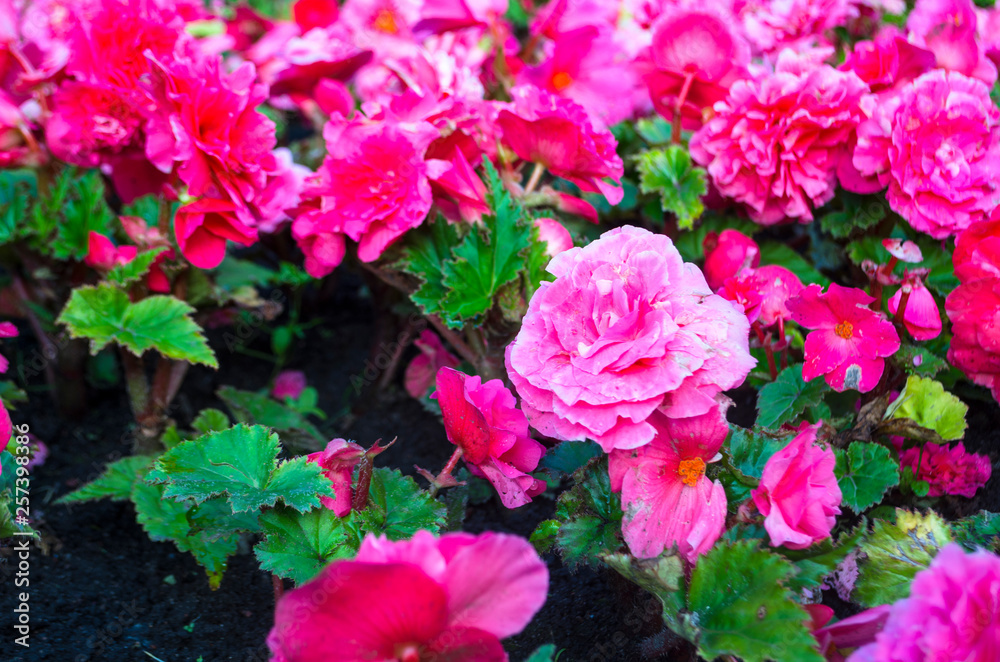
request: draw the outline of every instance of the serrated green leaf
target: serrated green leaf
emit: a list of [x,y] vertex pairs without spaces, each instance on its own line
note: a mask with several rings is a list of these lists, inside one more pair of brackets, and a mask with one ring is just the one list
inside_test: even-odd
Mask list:
[[556,646],[553,644],[549,644],[538,647],[524,662],[554,662],[556,654]]
[[262,569],[284,578],[289,578],[300,585],[316,576],[332,560],[353,557],[357,552],[357,542],[344,524],[344,520],[325,508],[318,508],[302,514],[286,507],[280,507],[262,514],[260,520],[265,538],[253,548]]
[[228,386],[221,387],[217,394],[229,408],[237,421],[242,423],[264,425],[282,433],[283,437],[288,437],[287,433],[295,433],[309,437],[316,441],[325,442],[326,438],[302,413],[295,408],[279,402],[272,398],[267,394],[241,390]]
[[[787,444],[787,437],[768,433],[757,428],[749,429],[730,424],[731,431],[727,445],[733,467],[746,476],[759,480],[768,459]],[[724,474],[720,475],[728,496],[733,503],[749,498],[751,489]]]
[[539,464],[539,468],[547,471],[557,480],[565,476],[572,474],[585,465],[592,459],[599,456],[602,452],[600,446],[590,441],[579,442],[575,441],[564,441],[547,451]]
[[422,285],[410,295],[411,300],[422,309],[425,314],[436,314],[442,311],[441,305],[448,291],[444,283],[443,264],[452,257],[452,250],[459,244],[459,238],[455,227],[439,216],[435,221],[424,224],[424,228],[407,234],[407,249],[399,266],[408,273],[420,279]]
[[838,566],[859,544],[867,531],[867,523],[864,519],[853,531],[843,534],[835,544],[832,538],[828,538],[805,549],[797,550],[781,548],[777,551],[793,563],[798,571],[787,584],[794,590],[818,588],[825,577],[832,573]]
[[846,450],[835,449],[836,460],[835,473],[843,495],[843,504],[858,514],[878,503],[887,490],[899,484],[899,467],[888,448],[875,443],[854,441]]
[[154,457],[137,455],[123,458],[109,464],[98,478],[84,486],[58,499],[56,503],[63,504],[76,503],[107,498],[116,501],[124,501],[129,499],[134,485],[146,472],[153,462]]
[[784,369],[773,382],[765,385],[760,389],[757,401],[758,415],[756,425],[767,428],[777,428],[786,423],[793,423],[808,408],[819,406],[829,388],[824,380],[818,378],[806,383],[802,376],[802,364],[797,364]]
[[855,232],[862,232],[876,226],[885,218],[888,211],[888,205],[884,197],[862,196],[846,193],[842,197],[845,209],[827,214],[819,220],[823,231],[836,238],[844,239]]
[[708,660],[713,660],[722,655],[733,655],[747,662],[823,662],[824,658],[817,650],[817,644],[808,627],[810,617],[802,606],[793,601],[791,592],[786,586],[796,572],[791,563],[777,555],[759,548],[755,541],[719,543],[700,558],[691,576],[687,607],[698,632],[698,653]]
[[229,417],[223,412],[217,409],[211,408],[207,408],[202,410],[191,424],[192,429],[201,434],[224,430],[230,427],[231,423]]
[[50,252],[58,260],[82,260],[89,253],[89,236],[91,231],[106,235],[111,234],[111,222],[114,216],[105,200],[105,188],[100,174],[96,171],[87,171],[77,177],[72,168],[65,171],[67,180],[67,188],[60,199],[52,199],[47,213],[55,222],[55,235],[48,244],[46,252]]
[[871,607],[894,602],[909,595],[911,582],[916,574],[928,566],[941,548],[953,539],[945,521],[931,510],[923,514],[897,509],[895,524],[879,520],[875,521],[873,532],[862,542],[861,549],[868,556],[859,564],[859,577],[851,598],[864,606]]
[[583,563],[594,564],[601,554],[613,553],[620,548],[621,512],[620,495],[611,491],[606,457],[602,455],[574,473],[574,487],[560,495],[557,504],[556,517],[561,523],[555,540],[565,562],[571,566]]
[[124,291],[112,285],[104,284],[95,287],[87,286],[75,289],[57,321],[66,325],[74,338],[88,338],[91,342],[91,350],[94,354],[113,341],[139,356],[149,349],[154,349],[166,357],[198,363],[217,369],[218,363],[200,328],[190,316],[195,310],[186,303],[172,296],[155,295],[132,304]]
[[123,287],[128,285],[140,279],[146,275],[157,256],[168,249],[165,247],[158,247],[138,254],[134,259],[127,263],[114,267],[106,276],[107,281],[118,286]]
[[963,545],[967,550],[972,551],[981,548],[996,550],[1000,541],[1000,514],[990,512],[983,510],[974,515],[951,523],[951,527],[955,541]]
[[683,148],[678,145],[670,145],[662,149],[650,150],[639,155],[638,169],[640,174],[640,190],[644,193],[656,193],[660,194],[663,210],[671,212],[677,217],[678,225],[681,229],[691,229],[695,220],[705,211],[701,198],[707,191],[706,170],[692,165],[690,154]]
[[392,540],[408,539],[417,531],[423,529],[436,533],[445,525],[446,509],[444,505],[430,497],[428,493],[420,489],[412,477],[402,475],[399,470],[380,467],[373,470],[369,493],[369,506],[358,514],[362,528],[366,531],[377,535],[384,534]]
[[936,431],[944,440],[957,440],[962,438],[967,427],[966,416],[969,407],[952,394],[946,392],[942,384],[932,379],[911,374],[899,396],[889,407],[886,412],[886,418],[906,418],[912,420],[920,426]]
[[278,464],[277,458],[279,448],[278,437],[265,427],[238,425],[227,430],[213,432],[193,440],[183,442],[160,457],[147,477],[148,482],[165,483],[164,496],[175,499],[191,499],[198,503],[217,496],[226,496],[234,513],[255,510],[274,505],[279,499],[296,510],[303,511],[320,506],[319,496],[335,497],[330,481],[323,476],[319,465],[307,462],[304,456]]

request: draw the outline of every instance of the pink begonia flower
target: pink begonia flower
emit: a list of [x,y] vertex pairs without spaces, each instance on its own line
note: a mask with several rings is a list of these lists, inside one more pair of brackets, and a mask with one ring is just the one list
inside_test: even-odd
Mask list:
[[707,7],[694,9],[669,8],[655,24],[648,56],[651,69],[643,77],[648,88],[653,105],[659,114],[673,122],[676,110],[680,110],[683,128],[694,130],[702,126],[703,112],[725,98],[732,83],[749,75],[747,67],[750,61],[750,48],[744,37],[734,27],[733,18]]
[[796,275],[786,268],[779,265],[767,265],[753,270],[748,270],[746,277],[758,290],[761,295],[760,321],[763,327],[768,327],[776,325],[783,330],[785,321],[790,320],[792,316],[787,305],[788,301],[799,294],[805,286]]
[[793,219],[807,222],[813,219],[812,209],[828,202],[834,196],[838,163],[849,156],[846,144],[863,116],[859,104],[868,87],[852,72],[840,72],[826,65],[819,65],[794,74],[802,65],[790,51],[785,51],[779,59],[774,73],[735,82],[726,100],[715,105],[715,115],[690,139],[691,154],[697,162],[706,167],[713,183],[723,195],[747,205],[752,218],[765,226]]
[[858,41],[839,68],[843,70],[853,71],[866,83],[874,93],[889,92],[899,88],[935,67],[935,57],[933,53],[908,42],[898,29],[887,25],[872,40]]
[[[0,322],[0,338],[9,338],[18,336],[19,332],[15,325],[11,322]],[[9,367],[9,362],[7,358],[0,354],[0,374],[6,373]],[[3,444],[0,444],[0,448],[2,448]]]
[[337,0],[296,0],[291,8],[292,19],[305,33],[314,28],[322,28],[327,27],[335,23],[339,15],[339,6]]
[[832,609],[824,605],[817,604],[813,605],[804,605],[814,618],[812,631],[819,645],[819,652],[830,662],[845,662],[846,658],[839,650],[851,650],[867,644],[875,640],[876,635],[883,629],[891,609],[891,605],[881,605],[840,620],[832,624],[828,624],[834,613]]
[[560,253],[573,247],[574,243],[572,237],[569,232],[558,220],[548,217],[543,217],[534,219],[534,224],[538,231],[538,236],[540,240],[546,244],[546,253],[550,258],[555,256]]
[[307,461],[315,463],[322,467],[324,476],[330,480],[335,494],[334,498],[321,496],[320,501],[324,507],[334,512],[335,516],[342,517],[350,513],[352,498],[352,479],[354,468],[361,460],[366,452],[360,445],[340,438],[330,440],[324,450],[307,455]]
[[337,115],[331,118],[324,130],[328,154],[318,172],[313,191],[319,202],[318,208],[297,217],[293,224],[293,234],[307,256],[306,270],[315,277],[326,275],[342,260],[344,253],[344,235],[358,242],[358,257],[365,262],[375,261],[389,244],[424,221],[431,207],[432,193],[428,177],[438,177],[449,165],[444,161],[423,158],[428,146],[440,133],[428,122],[402,124],[390,117],[376,116],[369,118],[357,116],[351,121]]
[[763,297],[754,280],[750,278],[748,273],[744,272],[741,276],[729,277],[715,293],[720,296],[740,306],[747,318],[748,322],[752,325],[757,322],[760,316]]
[[939,239],[950,236],[984,218],[1000,201],[1000,112],[992,102],[987,85],[958,73],[935,70],[921,76],[901,91],[898,97],[885,103],[871,97],[863,106],[869,118],[858,127],[858,140],[852,163],[862,174],[878,176],[883,185],[888,184],[888,198],[891,208],[902,216],[916,229]]
[[894,326],[881,315],[868,307],[875,299],[857,288],[846,288],[832,282],[825,294],[817,283],[805,287],[798,295],[786,302],[793,320],[811,331],[806,337],[804,351],[803,380],[809,381],[823,374],[829,387],[839,392],[849,389],[855,389],[863,393],[870,391],[877,385],[884,371],[884,358],[893,355],[900,347],[900,341]]
[[375,61],[371,66],[378,64],[381,60],[412,56],[418,49],[418,45],[414,38],[413,29],[420,17],[421,0],[348,0],[342,5],[339,23],[345,27],[352,36],[353,41],[358,47],[373,51],[377,56]]
[[146,283],[150,291],[160,293],[169,293],[171,288],[169,279],[162,266],[165,262],[176,258],[175,252],[168,237],[163,236],[156,226],[149,227],[144,219],[138,217],[120,216],[119,219],[127,236],[144,251],[155,248],[166,248],[153,260],[146,278]]
[[892,257],[899,261],[910,263],[918,263],[924,260],[921,250],[918,245],[912,241],[895,238],[882,239],[882,245]]
[[984,50],[984,54],[990,59],[995,66],[1000,67],[1000,8],[994,6],[990,8],[976,8],[979,40]]
[[31,124],[13,98],[7,94],[4,90],[0,90],[0,168],[34,167],[45,157],[37,150],[37,145],[33,145],[28,141],[33,139]]
[[997,659],[1000,643],[1000,558],[985,550],[967,553],[957,543],[947,543],[927,568],[917,573],[910,587],[910,596],[893,604],[884,627],[876,636],[874,642],[857,650],[848,658],[849,662],[925,662],[938,661],[989,662]]
[[926,481],[930,484],[928,496],[937,497],[950,494],[972,498],[978,489],[984,486],[991,477],[992,468],[989,457],[979,454],[966,452],[964,444],[960,442],[954,446],[926,443],[922,446],[905,450],[900,457],[900,466],[904,468],[909,467],[913,472],[915,479]]
[[434,194],[434,201],[448,220],[453,221],[478,222],[484,214],[489,212],[490,208],[486,200],[486,186],[461,149],[456,148],[450,161],[451,167],[431,181],[431,187]]
[[217,267],[225,257],[227,239],[245,246],[253,244],[257,238],[257,231],[240,220],[236,206],[232,201],[210,198],[203,198],[180,207],[176,212],[174,219],[174,229],[177,242],[182,254],[192,265],[201,269],[211,269]]
[[[500,111],[497,122],[503,133],[504,142],[522,159],[543,165],[554,175],[569,180],[585,191],[601,192],[611,205],[619,204],[624,194],[619,182],[624,172],[623,162],[616,152],[617,143],[611,133],[605,128],[593,124],[584,108],[573,101],[559,97],[533,86],[520,86],[512,90],[513,104]],[[611,178],[616,185],[607,182],[605,178]]]
[[976,8],[972,0],[918,0],[907,19],[910,41],[931,51],[936,56],[936,66],[941,69],[957,72],[978,79],[991,87],[997,78],[997,68],[987,57],[977,39],[977,23]]
[[773,56],[786,48],[798,50],[814,45],[828,43],[825,33],[845,24],[853,9],[850,0],[746,0],[737,4],[746,35],[759,51]]
[[[7,445],[11,438],[13,431],[13,424],[10,416],[1,398],[0,401],[0,451],[6,450]],[[0,467],[0,475],[2,475],[2,467]]]
[[765,464],[759,486],[753,490],[752,497],[758,509],[765,517],[764,526],[769,535],[772,547],[784,546],[790,549],[803,549],[830,536],[837,517],[841,512],[842,493],[834,473],[836,459],[832,449],[815,443],[820,423],[804,427],[787,446],[773,455]]
[[115,267],[130,262],[136,257],[138,249],[134,246],[125,246],[117,247],[110,238],[95,231],[90,231],[88,239],[88,252],[84,261],[90,267],[104,271],[110,270]]
[[413,358],[407,367],[404,376],[405,387],[410,396],[420,400],[434,386],[437,373],[441,367],[457,368],[461,361],[445,348],[437,334],[425,328],[413,345],[420,350],[420,354]]
[[248,57],[259,66],[259,74],[261,81],[269,85],[271,98],[283,95],[308,96],[312,94],[320,80],[329,79],[346,81],[362,66],[371,60],[372,55],[370,51],[360,49],[349,41],[348,35],[341,29],[314,28],[301,35],[291,35],[281,44],[272,44],[263,40],[248,52]]
[[900,287],[888,301],[887,308],[892,315],[896,315],[904,292],[908,293],[907,303],[903,315],[903,323],[906,329],[915,340],[924,341],[936,338],[942,332],[942,323],[939,310],[933,295],[924,284],[922,278],[908,276]]
[[497,491],[505,508],[515,508],[530,502],[532,497],[545,491],[546,483],[531,476],[545,452],[545,447],[530,437],[527,417],[516,407],[516,399],[499,378],[482,383],[478,376],[471,377],[445,365],[438,370],[436,378],[437,391],[431,396],[437,399],[441,407],[446,433],[449,441],[463,450],[462,456],[471,474],[488,479]]
[[547,567],[527,541],[516,536],[489,532],[481,534],[451,533],[438,538],[426,531],[419,531],[409,540],[392,542],[383,537],[366,536],[355,559],[334,561],[312,580],[285,594],[276,606],[275,623],[267,639],[273,662],[357,662],[363,660],[410,662],[508,662],[500,640],[521,632],[545,602],[549,584]]
[[488,26],[503,18],[508,9],[508,0],[424,0],[420,10],[420,20],[415,27],[415,31],[419,33],[429,32],[434,33],[463,30],[469,28]]
[[715,395],[740,384],[756,363],[748,351],[749,322],[735,305],[712,293],[697,266],[685,263],[668,237],[627,225],[610,231],[585,247],[566,250],[552,259],[547,268],[557,279],[542,284],[532,297],[519,334],[506,350],[506,367],[532,425],[543,434],[563,440],[594,439],[606,451],[637,448],[652,441],[657,431],[647,420],[658,407],[671,419],[704,414],[716,406]]
[[708,232],[702,243],[705,260],[703,271],[708,285],[714,290],[718,290],[728,278],[736,276],[746,269],[758,267],[760,260],[760,251],[756,242],[751,238],[736,230],[726,229],[720,233]]
[[525,68],[518,77],[518,83],[532,85],[580,104],[591,117],[599,118],[608,127],[628,118],[632,112],[632,91],[637,81],[625,55],[608,33],[590,25],[575,30],[561,33],[555,40],[549,56],[536,66]]
[[993,210],[989,220],[977,223],[958,234],[952,258],[956,277],[964,283],[983,278],[1000,277],[1000,210]]
[[307,385],[307,381],[304,372],[295,370],[284,370],[275,379],[271,392],[271,396],[283,402],[287,397],[293,400],[298,399]]
[[634,450],[614,450],[608,458],[612,490],[622,492],[623,535],[631,553],[639,558],[655,557],[676,544],[681,555],[691,562],[711,548],[724,530],[727,502],[723,486],[718,480],[712,481],[705,474],[706,465],[716,459],[729,431],[725,416],[726,404],[720,403],[704,414],[682,419],[671,419],[656,411],[647,419],[657,432],[651,443]]

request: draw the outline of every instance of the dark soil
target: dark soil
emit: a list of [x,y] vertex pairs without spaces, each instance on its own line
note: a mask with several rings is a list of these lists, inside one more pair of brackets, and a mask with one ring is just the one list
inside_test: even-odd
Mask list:
[[[172,543],[152,543],[136,523],[131,504],[106,501],[69,507],[53,505],[55,499],[95,477],[106,463],[129,453],[131,415],[121,386],[94,392],[87,417],[77,423],[57,419],[45,394],[36,390],[28,404],[20,406],[12,417],[50,445],[51,456],[32,478],[31,509],[43,533],[43,547],[31,551],[30,587],[14,589],[10,549],[0,550],[0,633],[0,660],[12,662],[70,661],[263,662],[268,658],[264,640],[272,622],[273,600],[270,576],[259,570],[249,547],[233,559],[219,590],[210,591],[206,577],[190,555],[178,552]],[[522,662],[539,645],[554,643],[562,650],[561,662],[687,661],[687,654],[643,657],[644,642],[660,630],[659,603],[609,571],[584,568],[570,572],[555,555],[546,555],[552,578],[547,604],[523,633],[504,642],[513,662]],[[324,321],[296,349],[290,368],[302,369],[321,395],[321,410],[341,413],[355,398],[351,379],[364,374],[375,331],[370,304],[358,296],[341,297],[322,314]],[[367,392],[361,404],[365,405],[345,435],[367,446],[377,439],[399,439],[377,462],[412,473],[414,463],[434,471],[442,466],[452,450],[437,419],[404,394],[398,376],[393,386],[380,393]],[[223,384],[254,390],[266,385],[272,368],[267,362],[230,352],[223,331],[212,337],[222,367],[218,373],[195,368],[188,377],[173,416],[184,425],[205,406],[224,408],[213,393]],[[474,532],[493,530],[528,536],[538,522],[552,515],[553,500],[542,498],[514,512],[493,501],[469,507],[465,529]],[[995,404],[972,403],[967,447],[1000,458],[1000,412]],[[30,592],[31,648],[13,645],[12,610],[19,591]],[[963,513],[981,509],[1000,510],[1000,480],[995,480],[972,501],[959,504]],[[753,417],[753,395],[738,393],[734,419],[747,425]],[[267,352],[268,336],[254,332],[244,339],[249,348]],[[22,338],[17,346],[21,355],[31,353],[30,337]],[[9,341],[2,350],[17,363]],[[336,419],[325,426],[336,433]]]

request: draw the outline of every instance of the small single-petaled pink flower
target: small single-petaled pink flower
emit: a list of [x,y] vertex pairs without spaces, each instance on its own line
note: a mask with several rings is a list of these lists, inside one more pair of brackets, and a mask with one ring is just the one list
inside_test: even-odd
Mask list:
[[685,263],[669,238],[627,225],[610,231],[585,247],[567,250],[554,257],[547,268],[557,279],[543,283],[533,296],[517,337],[507,348],[505,365],[533,427],[546,435],[565,440],[593,439],[606,450],[635,448],[651,442],[657,431],[646,419],[659,407],[670,418],[681,418],[703,414],[716,406],[715,395],[740,384],[755,363],[748,350],[749,323],[737,306],[712,293],[696,266]]
[[916,340],[923,341],[935,338],[942,332],[942,322],[938,307],[933,295],[924,284],[922,278],[914,276],[908,276],[900,287],[888,301],[888,309],[891,314],[896,315],[904,292],[907,296],[906,306],[903,312],[903,324],[912,337]]
[[306,376],[302,371],[292,370],[284,370],[276,378],[272,387],[271,396],[283,402],[287,398],[298,399],[307,384]]
[[238,216],[236,205],[230,201],[211,198],[203,198],[180,207],[177,211],[174,220],[174,228],[178,246],[186,259],[194,266],[203,269],[216,268],[224,260],[226,249],[226,241],[230,240],[245,246],[251,245],[257,238],[256,230],[244,224]]
[[950,543],[941,549],[928,568],[917,573],[910,587],[910,596],[893,604],[884,627],[875,637],[875,641],[857,650],[848,658],[849,662],[987,662],[997,659],[997,652],[1000,648],[1000,557],[985,550],[967,553],[958,544]]
[[893,355],[900,347],[899,337],[893,325],[880,314],[868,308],[874,299],[859,289],[842,287],[833,282],[825,294],[817,284],[809,285],[787,303],[793,320],[811,331],[805,339],[803,377],[807,382],[823,374],[828,385],[839,392],[852,388],[864,393],[872,390],[880,380],[884,370],[884,358]]
[[651,443],[634,450],[614,450],[609,457],[609,470],[612,490],[622,492],[623,534],[632,554],[640,558],[654,557],[676,544],[680,554],[692,562],[710,549],[725,528],[727,499],[722,484],[705,476],[706,465],[715,460],[729,432],[725,416],[725,405],[719,404],[703,415],[682,419],[670,419],[656,411],[648,420],[657,432]]
[[850,0],[746,0],[738,4],[746,35],[758,50],[774,55],[787,48],[801,50],[814,45],[828,43],[827,33],[844,24],[851,14],[853,9]]
[[558,220],[548,217],[542,217],[534,219],[534,224],[538,232],[538,239],[546,244],[546,254],[550,257],[554,257],[558,254],[573,247],[574,243],[572,237],[569,232]]
[[497,122],[503,133],[504,142],[522,159],[543,165],[553,174],[573,182],[583,190],[602,193],[611,205],[617,204],[623,199],[623,189],[608,182],[605,178],[611,178],[617,186],[624,172],[623,162],[616,152],[617,143],[609,131],[593,124],[583,107],[574,102],[529,85],[516,87],[511,93],[514,100],[512,106],[500,111]]
[[441,407],[446,433],[449,441],[462,449],[462,456],[471,473],[488,479],[497,490],[503,504],[510,509],[529,503],[532,497],[544,492],[547,483],[531,477],[545,451],[544,446],[530,437],[527,418],[516,406],[516,399],[499,378],[482,383],[478,376],[470,377],[445,365],[438,372],[436,378],[437,391],[434,395]]
[[421,352],[410,363],[407,367],[404,376],[405,389],[413,398],[421,399],[434,386],[437,373],[441,367],[457,368],[461,361],[445,348],[438,336],[432,331],[424,329],[414,344]]
[[905,450],[900,457],[900,466],[912,469],[915,479],[926,481],[930,484],[928,495],[934,497],[950,494],[971,498],[989,480],[992,470],[990,459],[984,455],[966,452],[964,444],[960,442],[953,447],[926,442],[923,446]]
[[110,238],[95,231],[91,231],[88,240],[88,252],[84,260],[87,265],[93,268],[106,271],[131,261],[136,257],[138,248],[134,246],[125,246],[117,247]]
[[842,496],[834,471],[836,459],[832,449],[816,444],[817,424],[802,429],[787,446],[773,455],[765,464],[760,484],[751,494],[758,509],[765,517],[764,525],[773,546],[784,546],[790,549],[802,549],[829,537],[840,511]]
[[705,264],[703,271],[708,285],[714,290],[718,290],[728,278],[736,276],[742,271],[748,268],[756,268],[760,261],[760,249],[753,239],[736,230],[727,229],[718,234],[711,232],[707,234],[702,244],[705,257]]
[[275,623],[267,639],[273,662],[358,662],[364,660],[387,662],[508,662],[500,640],[521,632],[545,602],[548,586],[548,569],[529,542],[516,536],[489,532],[481,534],[451,533],[438,538],[426,531],[419,531],[409,540],[392,542],[383,537],[366,536],[355,559],[332,562],[311,581],[285,594],[276,606]]
[[338,438],[330,441],[324,450],[307,455],[307,461],[318,464],[322,469],[324,474],[331,482],[335,494],[334,498],[321,496],[320,500],[323,506],[332,511],[339,517],[343,517],[351,511],[352,493],[352,477],[354,468],[361,460],[366,452],[359,444]]
[[945,238],[985,218],[1000,201],[1000,112],[991,101],[988,87],[982,82],[957,73],[934,70],[917,78],[894,98],[884,102],[871,97],[863,105],[869,118],[858,127],[858,140],[852,163],[863,175],[875,175],[883,185],[888,185],[888,198],[891,208],[905,218],[914,228],[937,238]]
[[715,115],[691,138],[691,154],[697,162],[706,167],[713,182],[720,193],[748,206],[751,217],[760,224],[771,225],[794,219],[806,222],[813,220],[812,209],[828,202],[835,194],[837,166],[848,156],[847,143],[863,116],[859,105],[868,88],[853,72],[841,72],[826,65],[806,66],[788,50],[779,58],[774,73],[737,81],[733,84],[726,99],[715,106]]
[[981,80],[989,86],[997,80],[997,68],[987,56],[977,39],[977,19],[976,8],[972,0],[918,0],[907,18],[907,27],[910,33],[910,41],[929,50],[934,54],[938,68],[963,74]]

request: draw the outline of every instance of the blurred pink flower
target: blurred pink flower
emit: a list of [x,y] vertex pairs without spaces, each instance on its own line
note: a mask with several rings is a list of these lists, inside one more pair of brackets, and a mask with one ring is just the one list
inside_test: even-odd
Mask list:
[[868,118],[858,129],[858,141],[852,163],[863,175],[877,175],[883,185],[888,184],[888,199],[891,207],[915,228],[936,238],[945,238],[984,218],[1000,201],[1000,112],[992,102],[986,84],[958,73],[935,70],[921,76],[901,91],[898,97],[885,102],[871,98],[863,104]]
[[755,363],[748,350],[749,323],[733,304],[713,294],[696,266],[685,263],[669,238],[627,225],[607,232],[591,244],[559,253],[547,266],[557,280],[543,283],[533,296],[517,337],[507,348],[507,370],[533,426],[543,434],[565,440],[594,439],[607,451],[635,448],[651,442],[657,431],[646,419],[660,406],[668,417],[679,418],[703,414],[716,406],[715,395],[740,384]]
[[276,378],[272,387],[271,396],[283,402],[287,398],[298,399],[307,384],[306,376],[302,371],[292,370],[284,370]]
[[950,363],[961,369],[970,380],[977,384],[991,389],[994,398],[1000,403],[1000,311],[1000,277],[990,277],[964,282],[949,294],[945,303],[946,312],[952,323],[952,338],[947,357]]
[[317,27],[324,28],[335,23],[339,15],[339,6],[337,0],[296,0],[291,6],[291,14],[295,23],[305,32]]
[[[9,338],[18,336],[19,332],[15,325],[11,322],[0,322],[0,338]],[[6,373],[9,367],[9,362],[7,358],[0,354],[0,374]],[[0,440],[0,449],[3,449],[3,444]]]
[[751,217],[765,226],[795,219],[805,222],[813,220],[812,208],[827,203],[835,194],[836,174],[840,160],[849,157],[846,146],[862,115],[859,104],[868,87],[852,72],[840,72],[826,65],[807,66],[787,50],[779,59],[774,73],[734,82],[726,99],[715,106],[715,115],[691,139],[691,155],[705,167],[720,193],[748,206]]
[[721,402],[704,414],[682,419],[671,419],[656,411],[647,419],[657,432],[651,443],[634,450],[614,450],[608,458],[612,490],[622,492],[623,535],[631,553],[640,558],[654,557],[676,544],[681,555],[691,562],[709,550],[725,528],[727,500],[722,484],[705,476],[706,465],[715,460],[729,432],[725,414],[728,404]]
[[[602,193],[611,205],[619,204],[624,194],[619,182],[624,172],[623,162],[616,152],[617,142],[608,130],[591,122],[585,109],[573,101],[559,97],[533,86],[520,86],[512,90],[513,104],[501,110],[497,119],[504,141],[521,159],[543,165],[553,174],[571,181],[583,190]],[[615,185],[608,183],[605,178],[613,179]]]
[[702,243],[705,260],[703,271],[708,285],[714,290],[718,290],[728,278],[736,276],[746,269],[758,267],[760,260],[760,250],[755,241],[737,230],[726,229],[719,233],[711,232],[707,233]]
[[787,48],[802,50],[811,46],[829,44],[827,33],[832,31],[835,27],[844,25],[854,9],[850,0],[743,0],[736,4],[747,36],[758,50],[772,56]]
[[534,219],[534,224],[538,231],[538,239],[546,244],[546,253],[550,258],[574,246],[573,238],[568,231],[558,220],[548,217],[542,217]]
[[892,355],[900,348],[900,342],[894,326],[881,315],[868,307],[875,299],[857,288],[846,288],[832,282],[825,294],[817,283],[805,287],[798,295],[786,302],[793,320],[811,331],[805,338],[803,377],[807,382],[824,374],[827,384],[836,391],[855,389],[864,393],[872,390],[880,381],[884,368],[884,358]]
[[927,481],[930,485],[928,496],[937,497],[949,494],[972,498],[978,489],[984,486],[991,476],[992,469],[989,457],[975,453],[967,453],[962,442],[952,446],[926,443],[921,447],[911,448],[903,451],[900,460],[901,467],[909,467],[914,473],[915,479]]
[[[0,451],[6,450],[7,445],[11,438],[13,431],[13,424],[9,412],[0,398]],[[2,467],[0,467],[0,475],[2,475]]]
[[[846,658],[840,653],[840,649],[849,650],[865,645],[873,641],[878,633],[883,629],[891,609],[890,605],[882,605],[839,620],[832,624],[828,624],[833,615],[833,610],[824,604],[804,605],[814,617],[813,633],[819,644],[820,653],[830,662],[844,662]],[[817,614],[822,614],[817,621]]]
[[987,56],[977,39],[978,18],[973,0],[917,0],[913,10],[909,13],[906,24],[911,42],[932,52],[936,59],[936,66],[947,71],[953,71],[978,79],[991,87],[997,78],[997,68]]
[[816,436],[820,423],[803,428],[787,446],[776,453],[766,462],[759,486],[753,490],[752,497],[758,509],[765,517],[764,525],[769,535],[772,547],[784,546],[790,549],[803,549],[830,536],[840,510],[842,495],[834,471],[836,460],[832,449],[816,444]]
[[528,541],[515,536],[488,532],[483,534],[451,533],[438,538],[426,531],[419,531],[409,540],[392,542],[383,537],[366,536],[355,559],[334,561],[312,580],[285,594],[276,607],[275,622],[267,640],[275,662],[355,662],[359,660],[447,660],[457,662],[508,662],[500,640],[521,632],[544,603],[548,588],[548,569]]
[[423,0],[420,11],[420,20],[415,27],[416,32],[429,32],[436,33],[461,30],[474,27],[483,27],[502,20],[508,9],[508,0]]
[[933,53],[908,42],[898,29],[886,25],[872,40],[858,41],[839,68],[855,72],[875,93],[884,92],[890,93],[935,67],[935,58]]
[[936,338],[942,332],[942,323],[939,310],[933,295],[924,284],[921,277],[909,275],[904,280],[902,285],[887,302],[888,312],[896,316],[904,292],[908,295],[906,306],[903,312],[903,323],[906,329],[915,340],[924,341]]
[[138,249],[134,246],[116,246],[109,237],[94,231],[90,231],[88,239],[88,252],[84,260],[85,264],[93,268],[105,271],[132,261],[136,257]]
[[324,450],[307,455],[307,461],[318,464],[322,469],[324,474],[331,482],[335,494],[334,498],[321,496],[320,501],[324,507],[334,512],[335,516],[342,517],[350,512],[352,501],[352,478],[354,467],[361,461],[366,451],[358,444],[339,438],[330,441]]
[[437,334],[425,328],[413,345],[421,351],[407,366],[404,377],[405,388],[411,397],[421,399],[434,386],[437,373],[441,367],[457,368],[461,361],[445,348]]
[[497,490],[503,504],[508,508],[515,508],[530,502],[532,497],[545,491],[546,483],[531,476],[545,452],[544,446],[530,437],[527,418],[517,407],[515,398],[499,379],[482,382],[478,376],[470,376],[446,366],[438,370],[436,378],[437,389],[434,395],[441,407],[446,433],[449,441],[462,449],[462,456],[471,473],[489,480]]
[[985,550],[967,553],[958,544],[950,543],[941,549],[928,568],[918,572],[910,587],[910,596],[891,605],[886,625],[876,636],[874,642],[859,649],[850,656],[849,662],[920,662],[941,661],[988,662],[996,659],[1000,643],[1000,557]]

